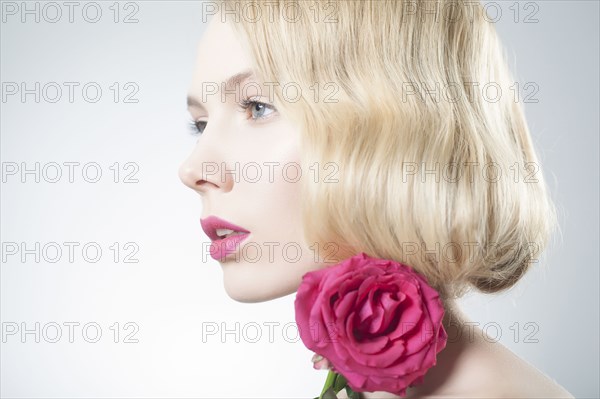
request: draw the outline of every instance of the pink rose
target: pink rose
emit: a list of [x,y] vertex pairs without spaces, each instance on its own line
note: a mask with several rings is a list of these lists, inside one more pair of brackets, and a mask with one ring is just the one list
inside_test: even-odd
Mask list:
[[427,284],[426,279],[408,266],[389,260],[371,258],[363,252],[336,265],[306,273],[298,290],[295,301],[295,315],[301,338],[307,348],[329,360],[334,371],[343,375],[352,389],[359,392],[383,391],[405,396],[406,387],[422,383],[424,374],[436,363],[436,355],[446,346],[447,336],[442,324],[444,310],[438,292]]

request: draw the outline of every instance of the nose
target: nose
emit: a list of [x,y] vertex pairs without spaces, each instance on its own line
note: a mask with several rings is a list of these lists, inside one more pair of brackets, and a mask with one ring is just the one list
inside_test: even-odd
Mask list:
[[225,173],[227,164],[223,161],[219,162],[215,160],[203,156],[204,150],[200,149],[201,144],[199,144],[189,157],[180,165],[178,173],[181,181],[187,186],[200,194],[206,194],[210,192],[221,192],[225,193],[231,191],[233,187],[233,180],[229,173]]

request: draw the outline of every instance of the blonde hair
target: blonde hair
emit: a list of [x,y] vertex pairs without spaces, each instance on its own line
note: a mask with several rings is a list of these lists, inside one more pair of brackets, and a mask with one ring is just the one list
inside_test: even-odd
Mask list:
[[[495,29],[479,3],[457,1],[298,1],[290,12],[290,1],[251,1],[226,1],[225,7],[239,14],[226,16],[247,46],[263,81],[281,83],[275,87],[275,106],[299,125],[302,131],[302,169],[305,173],[319,164],[322,174],[303,179],[303,211],[306,241],[326,247],[329,242],[340,246],[330,261],[336,261],[365,251],[369,255],[403,262],[425,275],[432,286],[439,290],[443,299],[461,297],[471,286],[485,293],[499,292],[515,285],[544,248],[555,225],[555,212],[534,149],[520,101],[516,99],[512,80]],[[300,97],[291,101],[281,89],[287,81],[302,89]],[[325,172],[335,165],[337,182],[327,182]],[[525,181],[528,176],[538,181]],[[437,17],[431,13],[437,7]]]

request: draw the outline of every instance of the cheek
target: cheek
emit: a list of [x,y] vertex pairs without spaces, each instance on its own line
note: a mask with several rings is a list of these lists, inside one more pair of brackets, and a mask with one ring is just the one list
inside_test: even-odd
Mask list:
[[280,153],[279,163],[275,168],[275,172],[273,175],[273,182],[269,184],[267,188],[270,198],[268,203],[272,205],[273,218],[280,223],[274,223],[278,233],[296,241],[302,236],[301,219],[301,183],[306,171],[302,171],[300,165],[300,150],[297,142],[290,142]]
[[[272,168],[273,173],[263,182],[248,185],[248,200],[254,203],[255,214],[260,219],[256,220],[259,231],[265,235],[261,238],[266,240],[275,238],[279,241],[292,241],[302,244],[299,240],[302,236],[301,215],[301,185],[299,177],[301,174],[298,160],[288,161],[283,160]],[[282,246],[286,242],[281,242]]]
[[[235,158],[242,164],[257,166],[249,167],[246,178],[242,178],[234,189],[236,198],[241,199],[248,210],[248,215],[253,225],[256,241],[264,241],[277,242],[282,246],[289,242],[304,245],[301,221],[302,180],[307,178],[307,171],[301,170],[300,163],[301,158],[300,139],[300,131],[286,122],[267,124],[263,127],[245,131],[238,136],[241,140],[236,143],[236,148],[239,152]],[[257,168],[261,172],[260,180],[247,178],[257,176]]]
[[[301,170],[300,163],[300,147],[299,132],[286,124],[280,123],[259,132],[246,132],[254,139],[247,141],[240,146],[242,150],[239,157],[242,165],[254,165],[248,168],[247,178],[242,180],[238,191],[243,191],[243,197],[248,199],[259,198],[265,211],[287,209],[291,216],[300,210],[301,190],[301,179],[305,178],[306,172]],[[255,178],[257,174],[257,168],[260,175],[260,179]]]

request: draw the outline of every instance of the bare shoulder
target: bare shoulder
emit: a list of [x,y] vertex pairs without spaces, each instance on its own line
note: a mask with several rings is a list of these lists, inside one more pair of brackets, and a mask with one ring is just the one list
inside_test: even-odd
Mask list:
[[[435,381],[436,377],[434,372],[430,381],[436,388],[432,390],[425,390],[420,387],[414,389],[408,388],[406,399],[430,399],[503,398],[574,398],[574,396],[556,382],[532,365],[519,357],[500,343],[487,342],[483,344],[480,343],[472,346],[468,354],[464,354],[460,362],[455,363],[451,373],[446,370],[441,372],[447,377],[444,384],[436,385]],[[385,392],[360,393],[360,399],[397,399],[401,397]],[[343,389],[336,397],[346,399],[348,398]]]
[[473,351],[471,361],[472,369],[468,374],[476,378],[470,379],[478,381],[476,385],[471,385],[472,389],[469,397],[494,398],[575,398],[571,394],[553,379],[531,364],[518,356],[499,342],[489,342],[485,341],[479,345],[479,350]]
[[[439,354],[437,364],[427,372],[424,384],[408,388],[405,399],[511,398],[573,398],[575,397],[550,377],[500,343],[486,336],[481,329],[475,328],[476,334],[459,334],[459,339],[449,342],[446,349]],[[396,399],[400,397],[384,392],[364,392],[359,396],[363,399]],[[347,398],[344,391],[338,393],[338,398]]]

